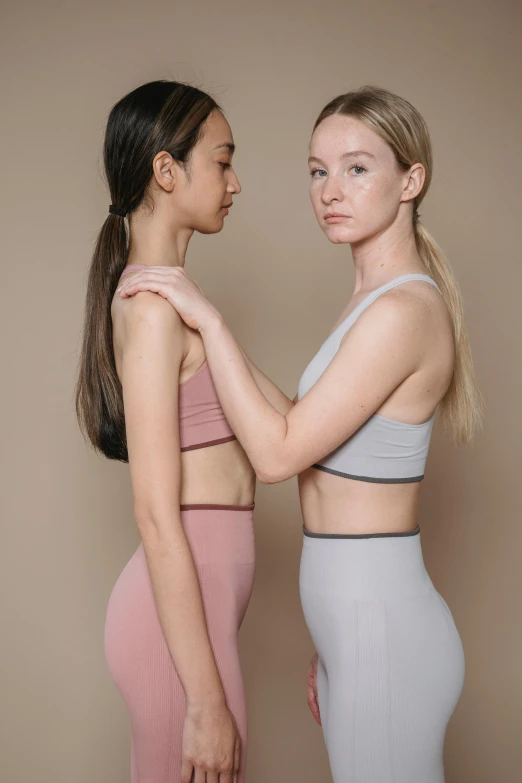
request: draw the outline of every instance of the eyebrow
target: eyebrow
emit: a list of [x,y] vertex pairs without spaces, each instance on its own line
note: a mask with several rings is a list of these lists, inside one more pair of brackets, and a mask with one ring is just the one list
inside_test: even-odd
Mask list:
[[235,150],[235,144],[230,142],[225,142],[215,147],[213,151],[218,150],[223,148],[227,148],[230,153],[233,154]]
[[[345,153],[341,156],[342,159],[353,156],[359,156],[363,155],[375,159],[375,156],[368,152],[361,150],[355,150],[357,151],[352,151]],[[307,160],[311,161],[324,162],[319,158],[312,156]]]

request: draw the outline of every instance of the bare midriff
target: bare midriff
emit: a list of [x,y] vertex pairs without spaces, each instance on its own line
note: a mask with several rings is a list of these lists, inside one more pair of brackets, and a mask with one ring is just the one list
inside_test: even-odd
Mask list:
[[255,473],[241,445],[236,439],[225,443],[187,451],[181,452],[181,472],[180,503],[184,505],[201,504],[234,505],[243,506],[253,504],[255,489]]
[[[228,442],[181,451],[180,505],[209,504],[243,506],[253,504],[256,480],[255,472],[243,448],[236,439]],[[189,348],[183,365],[180,369],[180,383],[187,384],[201,369],[206,359],[201,336],[185,326],[185,331]]]
[[298,476],[301,507],[305,529],[312,533],[365,534],[391,532],[404,532],[414,529],[417,525],[419,492],[421,482],[390,484],[368,482],[336,476],[311,467]]

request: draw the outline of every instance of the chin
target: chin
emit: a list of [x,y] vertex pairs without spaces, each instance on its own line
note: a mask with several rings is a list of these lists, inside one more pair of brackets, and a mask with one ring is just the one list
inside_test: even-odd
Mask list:
[[331,243],[336,244],[349,244],[355,242],[356,239],[351,231],[345,227],[335,226],[337,225],[329,226],[327,225],[325,229],[323,229],[325,234]]
[[195,229],[198,232],[202,234],[210,234],[219,233],[223,229],[224,225],[224,217],[220,215],[217,219],[205,221],[198,225]]

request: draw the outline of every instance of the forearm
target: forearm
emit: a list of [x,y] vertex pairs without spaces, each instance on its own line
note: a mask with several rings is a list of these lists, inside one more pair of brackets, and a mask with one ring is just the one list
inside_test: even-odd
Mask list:
[[142,539],[159,619],[171,656],[185,692],[188,706],[195,709],[225,702],[225,697],[209,638],[200,588],[192,554],[181,524],[167,525],[148,519],[142,519],[137,523]]
[[243,356],[258,387],[263,394],[266,400],[280,413],[284,415],[293,407],[294,402],[282,392],[274,382],[270,379],[252,362],[243,349],[239,346]]
[[245,450],[260,480],[269,482],[276,461],[284,457],[285,440],[287,432],[286,416],[273,407],[258,386],[239,346],[221,316],[216,313],[200,328],[204,343],[207,359],[221,404],[226,417],[236,436]]

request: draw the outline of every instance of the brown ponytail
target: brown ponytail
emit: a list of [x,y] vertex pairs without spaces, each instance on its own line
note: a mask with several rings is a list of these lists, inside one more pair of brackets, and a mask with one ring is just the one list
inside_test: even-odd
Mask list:
[[128,251],[124,218],[109,213],[98,237],[88,278],[85,314],[84,339],[77,386],[76,409],[81,429],[97,449],[114,459],[127,461],[127,452],[121,383],[117,375],[112,340],[111,302],[120,277],[126,264]]

